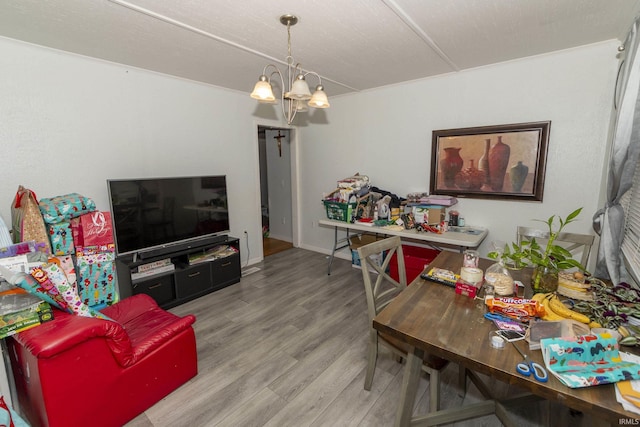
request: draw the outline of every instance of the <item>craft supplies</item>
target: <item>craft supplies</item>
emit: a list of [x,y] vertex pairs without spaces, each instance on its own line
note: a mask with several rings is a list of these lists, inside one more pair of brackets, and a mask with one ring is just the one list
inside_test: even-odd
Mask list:
[[463,280],[458,280],[455,285],[455,290],[456,294],[464,295],[470,298],[475,298],[479,288],[479,284],[469,283]]
[[461,267],[460,278],[469,283],[473,284],[477,287],[482,284],[483,278],[483,272],[481,269],[473,267]]
[[450,211],[449,214],[449,225],[452,226],[458,226],[459,212],[457,211]]
[[498,335],[496,331],[492,331],[489,335],[489,343],[492,348],[497,349],[503,349],[505,346],[505,341],[502,337]]
[[523,358],[524,360],[516,365],[516,371],[520,374],[527,377],[532,376],[539,382],[543,383],[548,381],[548,374],[544,367],[537,363],[533,361],[531,361],[525,353],[523,353],[514,341],[510,341]]
[[484,298],[485,304],[489,305],[488,304],[488,301],[493,300],[494,296],[495,296],[494,291],[494,286],[488,283],[484,283]]
[[446,285],[446,286],[455,287],[456,283],[460,278],[460,274],[456,274],[449,270],[438,268],[431,268],[428,273],[421,273],[420,277],[427,280]]
[[465,250],[463,254],[463,267],[466,267],[477,268],[479,264],[479,260],[480,256],[478,251],[474,250]]

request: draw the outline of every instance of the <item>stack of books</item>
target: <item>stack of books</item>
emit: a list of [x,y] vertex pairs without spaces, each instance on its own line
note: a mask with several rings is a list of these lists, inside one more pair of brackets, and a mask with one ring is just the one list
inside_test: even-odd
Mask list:
[[2,284],[0,288],[0,339],[34,327],[48,321],[53,320],[53,313],[50,305],[38,297],[23,290],[7,284]]
[[237,249],[231,246],[227,245],[220,245],[200,253],[193,254],[189,256],[189,264],[192,265],[215,260],[220,258],[224,258],[231,255],[238,253]]
[[132,280],[135,280],[151,276],[162,273],[173,271],[175,270],[175,265],[172,263],[170,258],[163,259],[146,264],[140,265],[133,269],[131,273]]

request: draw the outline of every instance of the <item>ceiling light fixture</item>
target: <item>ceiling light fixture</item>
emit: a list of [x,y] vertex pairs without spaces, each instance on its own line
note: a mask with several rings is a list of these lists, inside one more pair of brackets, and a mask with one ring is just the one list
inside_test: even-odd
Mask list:
[[[298,22],[297,16],[287,14],[280,17],[280,22],[287,27],[288,47],[286,79],[281,71],[273,64],[268,64],[264,69],[250,96],[262,103],[277,103],[271,82],[271,78],[275,75],[279,75],[281,86],[281,92],[280,96],[283,115],[290,126],[297,113],[307,111],[307,106],[315,108],[326,108],[330,106],[319,75],[312,71],[304,71],[299,63],[294,65],[294,60],[291,54],[291,37],[290,28]],[[312,96],[305,78],[310,74],[315,75],[319,82]],[[274,69],[268,77],[267,72],[270,68]]]

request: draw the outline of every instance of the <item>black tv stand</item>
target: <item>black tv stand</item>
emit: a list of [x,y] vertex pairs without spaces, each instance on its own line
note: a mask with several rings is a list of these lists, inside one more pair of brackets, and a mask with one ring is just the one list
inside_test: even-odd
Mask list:
[[[166,246],[136,254],[120,256],[116,259],[116,265],[121,299],[141,292],[153,297],[160,307],[167,309],[239,282],[241,275],[239,239],[228,236],[211,236],[206,238]],[[194,256],[203,255],[211,249],[227,246],[235,249],[223,257],[198,263],[189,262]],[[158,266],[144,273],[138,271],[157,263]]]

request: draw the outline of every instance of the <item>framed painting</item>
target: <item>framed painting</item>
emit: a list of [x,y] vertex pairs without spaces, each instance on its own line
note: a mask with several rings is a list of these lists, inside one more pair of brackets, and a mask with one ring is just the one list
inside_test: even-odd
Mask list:
[[488,199],[510,199],[542,202],[543,194],[550,121],[537,122],[442,130],[434,130],[432,136],[432,148],[430,193],[460,197]]

